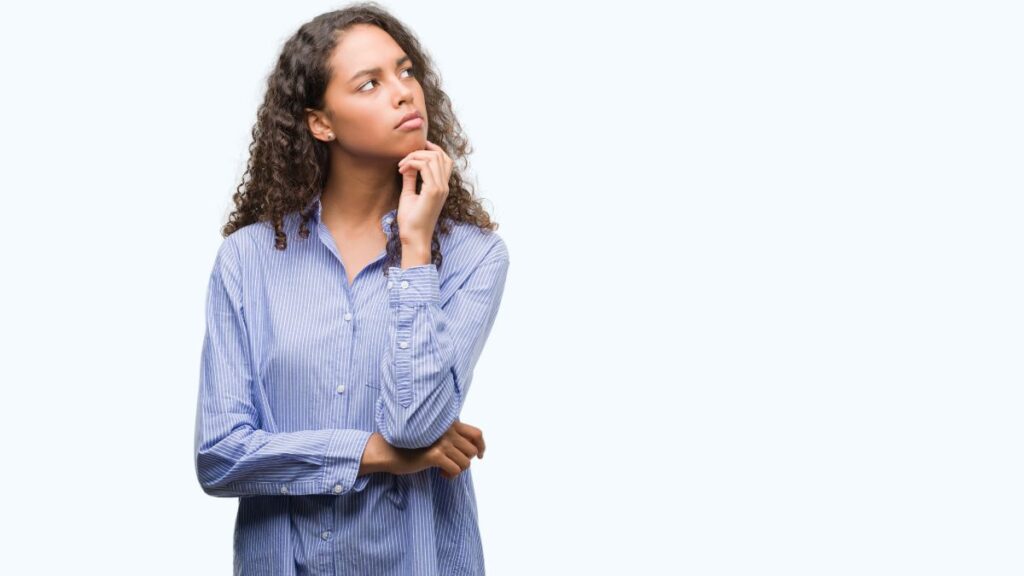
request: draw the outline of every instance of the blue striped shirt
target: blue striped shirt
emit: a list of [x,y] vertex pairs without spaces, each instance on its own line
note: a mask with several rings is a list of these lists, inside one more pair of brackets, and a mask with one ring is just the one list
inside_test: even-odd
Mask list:
[[[509,263],[506,245],[496,232],[454,221],[450,235],[439,235],[443,264],[390,268],[384,276],[384,250],[349,283],[333,237],[321,221],[320,199],[313,199],[316,206],[307,239],[298,237],[299,212],[286,215],[287,250],[275,250],[272,226],[263,222],[246,225],[222,241],[208,283],[205,335],[202,348],[194,443],[196,474],[205,494],[239,498],[234,533],[234,573],[248,575],[482,575],[485,571],[471,468],[447,480],[436,466],[407,476],[382,472],[357,476],[362,454],[373,430],[394,446],[410,448],[430,446],[454,423],[466,398],[477,361],[498,313]],[[393,210],[380,220],[386,235],[397,210]]]

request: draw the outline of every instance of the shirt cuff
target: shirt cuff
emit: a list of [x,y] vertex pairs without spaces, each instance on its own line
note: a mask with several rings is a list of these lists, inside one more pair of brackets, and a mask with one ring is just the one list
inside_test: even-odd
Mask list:
[[393,308],[403,304],[412,305],[431,303],[440,304],[439,289],[439,273],[436,265],[431,263],[407,268],[389,267],[388,278],[389,302]]
[[342,494],[351,490],[355,484],[365,448],[373,432],[356,429],[338,429],[331,435],[324,461],[324,492],[331,494]]
[[371,474],[365,474],[361,476],[357,476],[355,481],[351,490],[356,492],[360,492],[364,490],[370,479]]

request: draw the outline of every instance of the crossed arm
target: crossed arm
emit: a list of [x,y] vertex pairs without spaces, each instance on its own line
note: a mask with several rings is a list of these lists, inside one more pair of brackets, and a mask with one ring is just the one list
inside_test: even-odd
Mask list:
[[374,412],[377,431],[339,428],[271,433],[260,428],[250,389],[254,385],[242,307],[240,260],[229,236],[219,251],[209,283],[206,306],[206,331],[203,342],[194,444],[197,477],[206,494],[224,497],[283,494],[338,494],[365,489],[369,473],[404,464],[395,454],[383,448],[374,435],[393,448],[427,448],[438,442],[455,425],[472,379],[473,370],[496,317],[508,268],[508,252],[499,237],[460,287],[443,303],[440,298],[438,271],[434,264],[389,269],[389,346],[380,365],[383,386]]

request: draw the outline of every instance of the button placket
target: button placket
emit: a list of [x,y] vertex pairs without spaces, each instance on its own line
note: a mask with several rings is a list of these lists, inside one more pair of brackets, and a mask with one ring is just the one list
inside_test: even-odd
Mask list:
[[[353,326],[352,324],[353,314],[350,310],[346,310],[343,315],[343,319],[346,323],[343,330],[344,334],[345,347],[350,350],[353,345]],[[346,380],[350,376],[349,371],[346,367],[349,363],[343,362],[337,373],[338,380]],[[337,395],[341,395],[345,392],[346,386],[344,383],[338,383],[335,389]]]
[[[403,340],[398,343],[400,349],[407,349],[409,345],[407,340]],[[406,280],[403,280],[400,285],[401,289],[405,290],[409,287],[410,283]]]

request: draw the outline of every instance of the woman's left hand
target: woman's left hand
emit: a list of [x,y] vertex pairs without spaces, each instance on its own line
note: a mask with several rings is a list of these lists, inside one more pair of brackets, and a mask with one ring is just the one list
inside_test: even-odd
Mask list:
[[[398,170],[404,177],[396,218],[398,222],[400,237],[403,244],[414,244],[429,250],[435,226],[449,193],[449,180],[454,162],[439,145],[426,141],[426,149],[413,151],[398,163]],[[420,192],[416,193],[416,177],[418,173],[422,178],[423,182]]]

